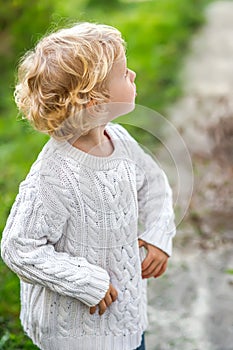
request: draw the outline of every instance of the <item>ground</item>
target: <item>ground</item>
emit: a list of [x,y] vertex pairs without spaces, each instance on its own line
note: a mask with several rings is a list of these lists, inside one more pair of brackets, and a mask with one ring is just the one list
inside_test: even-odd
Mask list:
[[[159,152],[160,161],[164,166],[178,199],[177,207],[185,204],[187,211],[185,216],[180,214],[177,236],[174,242],[174,250],[167,273],[163,277],[149,281],[149,310],[149,327],[146,336],[147,350],[233,350],[233,276],[225,271],[233,269],[233,224],[232,220],[233,204],[233,186],[232,182],[233,166],[233,102],[232,98],[233,84],[233,1],[217,1],[210,4],[206,11],[206,24],[195,37],[191,46],[191,52],[186,62],[183,73],[184,96],[168,110],[169,117],[183,138],[191,157],[194,176],[192,197],[189,192],[192,175],[185,165],[180,170],[181,179],[188,179],[187,183],[181,182],[179,190],[176,185],[174,164],[166,163],[166,156],[162,148]],[[167,144],[170,149],[175,149],[177,140],[168,131]],[[177,158],[181,165],[183,154],[178,151]]]

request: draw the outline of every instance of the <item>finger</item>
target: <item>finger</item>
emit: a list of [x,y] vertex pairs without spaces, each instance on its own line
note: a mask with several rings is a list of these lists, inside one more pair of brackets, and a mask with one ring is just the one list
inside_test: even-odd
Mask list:
[[168,261],[166,261],[162,266],[159,272],[153,276],[156,278],[160,276],[166,271],[168,263]]
[[110,291],[110,294],[113,302],[116,301],[117,297],[118,297],[118,293],[116,289],[113,287],[112,287]]
[[139,248],[144,247],[144,243],[146,243],[139,238],[138,240],[138,244]]
[[102,301],[99,303],[99,315],[100,315],[104,314],[105,310],[106,312],[107,306],[104,300],[100,300]]
[[156,278],[163,274],[166,270],[168,262],[169,261],[164,261],[166,262],[161,262],[154,270],[150,271],[147,273],[143,273],[142,278],[147,278],[154,277]]
[[108,293],[106,293],[104,300],[105,303],[108,308],[111,304],[112,302],[113,301],[111,296],[109,291]]
[[151,264],[153,264],[155,261],[157,265],[159,262],[158,258],[152,253],[148,251],[146,256],[144,260],[142,262],[141,268],[142,266],[142,272],[143,272],[149,268]]
[[142,246],[146,247],[146,242],[140,239],[138,239],[139,248],[144,247]]
[[155,275],[157,275],[157,274],[160,270],[163,264],[164,263],[153,262],[147,269],[142,272],[142,276],[143,278],[147,278],[151,277]]
[[94,314],[96,311],[96,306],[92,306],[94,307],[90,307],[90,314]]

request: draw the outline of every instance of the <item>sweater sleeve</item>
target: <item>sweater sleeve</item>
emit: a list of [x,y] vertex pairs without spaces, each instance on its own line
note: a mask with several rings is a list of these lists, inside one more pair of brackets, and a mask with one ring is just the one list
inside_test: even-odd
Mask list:
[[62,189],[53,180],[53,185],[48,185],[44,190],[48,199],[46,205],[36,183],[31,184],[29,179],[21,184],[19,193],[12,208],[4,230],[1,245],[1,255],[6,264],[25,282],[35,284],[39,284],[65,296],[76,298],[88,306],[93,306],[98,304],[104,297],[109,287],[109,277],[108,272],[96,265],[91,264],[84,258],[73,256],[65,252],[56,252],[55,245],[66,231],[69,215],[64,200],[67,196],[61,196]]
[[176,229],[174,221],[174,216],[172,195],[172,191],[169,185],[167,177],[162,169],[157,164],[152,157],[143,150],[136,141],[125,129],[118,125],[117,126],[117,131],[120,138],[123,142],[128,151],[130,158],[135,162],[138,203],[139,222],[142,227],[139,234],[140,238],[150,244],[154,245],[165,252],[170,256],[172,252],[172,239],[176,232]]
[[176,232],[176,229],[174,221],[174,216],[172,196],[172,191],[170,187],[166,176],[163,171],[150,156],[143,151],[138,149],[137,152],[138,157],[137,162],[137,182],[138,186],[137,191],[138,195],[139,221],[143,226],[143,230],[140,236],[141,239],[159,248],[165,252],[170,256],[172,252],[172,239]]

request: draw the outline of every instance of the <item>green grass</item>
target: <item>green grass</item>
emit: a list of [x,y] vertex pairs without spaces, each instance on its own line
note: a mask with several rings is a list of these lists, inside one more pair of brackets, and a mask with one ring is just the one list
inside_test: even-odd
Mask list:
[[[17,59],[26,49],[30,49],[34,40],[45,33],[48,27],[54,27],[54,22],[59,22],[61,26],[68,22],[87,20],[109,24],[115,26],[121,30],[128,44],[128,65],[137,72],[137,88],[138,94],[137,103],[154,109],[161,112],[178,97],[181,92],[179,77],[179,72],[183,62],[191,35],[203,21],[202,10],[207,1],[201,0],[162,0],[138,2],[123,2],[116,6],[108,9],[90,6],[86,8],[86,1],[66,0],[51,1],[53,8],[47,9],[45,0],[39,2],[43,8],[32,8],[29,1],[25,11],[22,11],[21,17],[11,18],[12,22],[9,26],[9,38],[13,35],[17,44],[1,53],[2,57],[1,79],[5,84],[0,85],[0,193],[1,197],[0,206],[0,231],[4,229],[5,222],[17,192],[19,183],[23,180],[40,150],[48,137],[38,134],[17,117],[17,111],[12,98],[14,82],[14,71]],[[0,261],[0,350],[23,349],[37,349],[23,333],[19,321],[19,285],[18,278]],[[135,129],[130,131],[135,133],[139,140],[146,137]],[[23,5],[23,1],[19,0],[11,3],[15,6]],[[46,18],[43,11],[50,11]],[[9,17],[11,11],[5,11]],[[16,16],[19,11],[15,8]],[[37,17],[35,11],[39,11]]]

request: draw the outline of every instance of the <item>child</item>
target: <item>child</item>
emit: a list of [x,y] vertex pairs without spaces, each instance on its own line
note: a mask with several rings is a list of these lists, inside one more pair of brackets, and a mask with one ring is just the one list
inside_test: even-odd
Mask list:
[[[41,350],[123,350],[144,349],[143,334],[147,326],[146,309],[146,278],[157,277],[165,271],[171,251],[171,243],[175,230],[173,219],[172,196],[166,177],[150,156],[146,154],[124,128],[109,121],[134,109],[136,90],[134,81],[136,74],[126,67],[124,43],[118,30],[109,26],[86,23],[82,23],[70,28],[61,30],[42,39],[33,50],[24,57],[19,68],[19,80],[15,93],[17,106],[39,131],[48,133],[51,137],[36,160],[25,180],[21,183],[18,195],[13,206],[4,231],[1,245],[3,261],[19,276],[21,283],[21,321],[26,333]],[[141,262],[140,255],[141,246],[147,249],[147,256]],[[143,233],[138,232],[138,219],[143,226]]]

